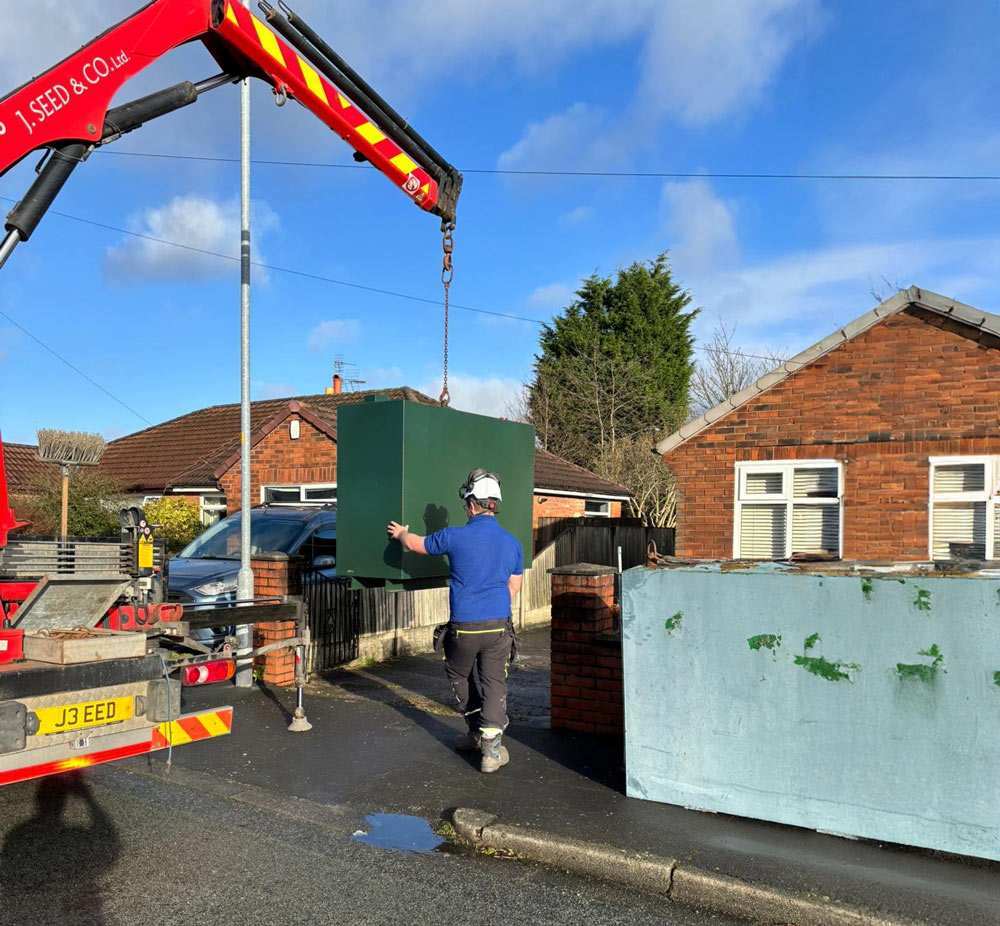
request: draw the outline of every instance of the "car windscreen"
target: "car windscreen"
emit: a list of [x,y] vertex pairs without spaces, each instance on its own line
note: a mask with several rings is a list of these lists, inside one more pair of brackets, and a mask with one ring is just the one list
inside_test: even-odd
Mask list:
[[[263,553],[288,553],[304,528],[303,519],[277,516],[271,511],[254,511],[251,515],[251,553],[255,555]],[[179,554],[183,558],[240,559],[240,549],[241,516],[237,514],[220,522],[198,537]]]

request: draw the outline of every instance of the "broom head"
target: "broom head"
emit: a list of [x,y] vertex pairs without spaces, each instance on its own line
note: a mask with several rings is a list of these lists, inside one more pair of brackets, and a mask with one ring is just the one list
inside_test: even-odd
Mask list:
[[38,430],[38,457],[41,461],[63,465],[98,465],[106,448],[105,440],[100,435],[49,429]]

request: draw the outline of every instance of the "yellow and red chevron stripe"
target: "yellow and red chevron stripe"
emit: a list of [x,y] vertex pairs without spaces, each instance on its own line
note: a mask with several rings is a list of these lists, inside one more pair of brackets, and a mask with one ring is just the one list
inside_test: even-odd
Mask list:
[[198,741],[229,734],[232,728],[233,710],[230,706],[186,715],[172,721],[162,723],[152,730],[151,747],[152,752],[172,745],[176,747]]
[[360,109],[260,20],[240,4],[226,0],[225,14],[215,29],[228,41],[237,46],[268,78],[277,90],[283,90],[316,115],[426,211],[433,211],[439,200],[438,183],[417,164]]

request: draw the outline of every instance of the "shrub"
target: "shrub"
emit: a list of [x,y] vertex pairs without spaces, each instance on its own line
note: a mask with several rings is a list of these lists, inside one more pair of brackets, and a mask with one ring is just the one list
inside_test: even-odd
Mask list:
[[[70,476],[68,504],[68,534],[72,537],[94,539],[116,537],[120,530],[118,513],[124,502],[123,494],[117,482],[98,469],[86,467],[75,467]],[[60,525],[62,489],[61,477],[56,471],[41,478],[33,485],[34,491],[17,510],[18,516],[32,523],[24,533],[39,536],[58,536]]]
[[205,529],[200,520],[198,508],[186,498],[166,496],[148,503],[144,507],[145,519],[156,528],[155,535],[158,539],[165,541],[170,552],[176,552],[182,549]]

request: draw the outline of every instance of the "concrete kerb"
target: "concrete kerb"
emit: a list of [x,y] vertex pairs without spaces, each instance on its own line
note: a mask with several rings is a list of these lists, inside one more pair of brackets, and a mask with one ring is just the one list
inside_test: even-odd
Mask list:
[[522,859],[552,866],[586,877],[597,878],[663,896],[674,902],[760,923],[779,923],[797,926],[917,926],[915,921],[893,917],[826,899],[744,881],[678,861],[673,858],[631,852],[614,847],[555,835],[531,828],[499,823],[495,816],[474,809],[460,808],[452,812],[451,822],[459,838],[474,847],[504,851]]

